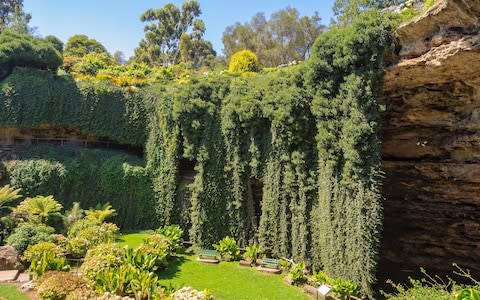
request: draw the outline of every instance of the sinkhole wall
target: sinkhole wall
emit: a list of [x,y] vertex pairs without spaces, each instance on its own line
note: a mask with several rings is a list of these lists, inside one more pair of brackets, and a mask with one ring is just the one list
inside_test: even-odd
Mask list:
[[480,34],[479,30],[480,2],[475,0],[449,1],[440,1],[426,13],[397,29],[398,61],[387,69],[384,79],[384,94],[382,102],[387,106],[382,115],[382,168],[385,172],[384,191],[384,215],[383,244],[381,254],[381,273],[384,278],[395,269],[411,274],[423,266],[432,273],[445,273],[453,270],[452,263],[458,263],[461,267],[470,269],[480,275],[480,72]]

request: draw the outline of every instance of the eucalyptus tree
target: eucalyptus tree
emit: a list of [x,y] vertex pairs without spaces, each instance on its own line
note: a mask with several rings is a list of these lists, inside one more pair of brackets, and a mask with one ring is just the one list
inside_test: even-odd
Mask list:
[[140,42],[139,46],[136,48],[134,60],[156,66],[158,65],[167,66],[179,63],[182,59],[182,54],[184,59],[197,60],[210,55],[216,56],[211,44],[203,39],[205,31],[205,25],[203,21],[198,18],[201,14],[199,1],[194,0],[190,0],[183,3],[180,8],[171,3],[169,3],[158,9],[149,9],[141,15],[141,21],[146,23],[144,28],[145,36]]

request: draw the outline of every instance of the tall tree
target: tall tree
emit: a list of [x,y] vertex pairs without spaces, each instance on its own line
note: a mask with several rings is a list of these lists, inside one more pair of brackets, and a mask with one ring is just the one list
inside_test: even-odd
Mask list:
[[333,8],[334,13],[338,18],[341,23],[351,23],[354,18],[366,9],[373,8],[384,8],[393,5],[397,5],[406,1],[402,0],[335,0]]
[[224,52],[228,59],[237,51],[247,49],[256,53],[260,61],[261,65],[270,67],[288,63],[294,61],[300,61],[305,59],[309,56],[311,48],[315,40],[325,28],[320,22],[321,19],[316,11],[311,17],[305,16],[301,17],[298,10],[289,7],[272,14],[268,21],[263,13],[258,13],[253,17],[249,23],[242,24],[238,23],[231,26],[227,27],[223,35]]
[[32,15],[23,13],[23,0],[0,0],[0,31],[5,28],[8,27],[21,17],[24,20],[26,24],[30,21]]
[[147,23],[144,28],[145,36],[140,42],[139,46],[135,51],[135,60],[153,65],[161,65],[166,66],[178,63],[181,59],[181,43],[183,48],[183,58],[189,58],[197,61],[210,55],[215,55],[210,43],[204,40],[205,24],[198,18],[201,13],[199,1],[194,0],[188,0],[179,8],[170,2],[163,7],[158,9],[150,9],[144,12],[141,17],[141,21]]
[[87,35],[75,35],[70,37],[67,42],[65,46],[64,53],[65,56],[71,56],[82,57],[90,53],[108,53],[105,47],[101,43],[94,39],[90,39]]

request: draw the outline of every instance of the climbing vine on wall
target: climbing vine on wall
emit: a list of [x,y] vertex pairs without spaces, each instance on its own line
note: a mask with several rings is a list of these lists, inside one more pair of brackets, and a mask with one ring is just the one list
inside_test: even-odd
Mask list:
[[[192,242],[207,247],[229,234],[243,246],[257,242],[267,255],[303,261],[316,270],[323,269],[332,277],[342,277],[353,280],[361,285],[363,293],[372,295],[382,218],[380,159],[378,101],[383,71],[383,54],[392,48],[392,34],[397,21],[389,15],[370,9],[345,27],[334,26],[316,41],[310,60],[302,64],[261,74],[230,74],[196,75],[181,81],[149,86],[134,92],[100,83],[76,82],[69,78],[33,70],[17,69],[0,84],[0,126],[36,127],[43,124],[80,128],[86,134],[108,138],[128,144],[145,146],[146,168],[127,168],[137,181],[151,180],[151,194],[147,188],[130,193],[135,199],[140,192],[143,205],[150,205],[149,213],[156,212],[152,220],[161,224],[180,223]],[[184,186],[181,167],[185,162],[192,167],[193,181]],[[117,159],[104,164],[105,170],[116,170],[123,160]],[[102,175],[100,189],[107,189],[111,195],[110,177]],[[62,166],[52,165],[48,167],[62,176]],[[123,182],[113,180],[118,186]]]

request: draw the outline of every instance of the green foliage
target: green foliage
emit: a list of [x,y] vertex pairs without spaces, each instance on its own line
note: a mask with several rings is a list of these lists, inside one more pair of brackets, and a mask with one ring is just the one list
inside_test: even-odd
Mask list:
[[[156,218],[152,208],[154,199],[150,173],[142,166],[142,161],[136,157],[111,151],[92,150],[75,148],[60,148],[44,146],[37,146],[20,153],[20,159],[10,172],[11,182],[14,186],[23,188],[27,196],[52,193],[65,207],[69,207],[75,202],[79,202],[84,207],[94,207],[98,205],[107,205],[107,201],[111,202],[113,207],[97,211],[93,210],[88,214],[99,214],[99,218],[106,218],[111,209],[115,209],[118,215],[112,220],[124,229],[145,228],[157,226]],[[46,159],[36,159],[42,157]],[[142,218],[137,217],[142,214]]]
[[15,19],[19,14],[24,14],[27,24],[31,18],[31,14],[25,14],[23,12],[23,0],[9,0],[7,1],[2,1],[0,4],[0,32],[6,28],[10,27],[14,23]]
[[6,203],[13,201],[23,196],[19,193],[21,193],[21,189],[16,189],[10,186],[10,185],[6,185],[0,188],[0,210],[4,208]]
[[30,222],[48,224],[57,217],[58,220],[61,216],[62,205],[55,200],[52,196],[37,196],[32,198],[27,198],[21,202],[18,206],[13,209],[13,214],[20,216],[24,216],[24,218]]
[[30,271],[34,278],[35,279],[41,276],[49,271],[57,271],[68,272],[70,271],[70,267],[67,262],[65,256],[59,256],[55,253],[50,251],[45,251],[41,253],[41,255],[33,258],[30,264]]
[[144,144],[146,139],[146,114],[145,105],[141,92],[129,92],[117,87],[105,83],[76,82],[69,76],[56,76],[32,69],[20,69],[16,68],[10,76],[0,82],[0,126],[10,127],[37,128],[42,125],[51,124],[58,128],[78,128],[83,135],[101,137],[120,143],[139,146]]
[[246,49],[251,50],[258,55],[258,59],[261,66],[274,67],[302,61],[308,58],[311,52],[311,48],[315,40],[324,30],[325,26],[321,24],[321,19],[316,11],[311,17],[305,16],[301,16],[298,10],[294,8],[288,7],[273,13],[268,20],[263,13],[256,13],[249,22],[243,24],[237,23],[226,28],[222,37],[224,53],[229,60],[235,52]]
[[96,219],[86,217],[78,221],[72,225],[68,232],[68,238],[71,239],[67,246],[78,248],[73,252],[77,252],[78,255],[82,253],[83,245],[84,243],[86,248],[90,248],[103,243],[107,243],[114,242],[119,229],[116,224],[110,223],[103,223]]
[[81,267],[81,271],[90,284],[94,284],[96,280],[96,276],[103,271],[110,268],[114,268],[120,266],[122,263],[125,250],[117,244],[113,243],[107,244],[101,244],[88,250],[87,254]]
[[214,244],[213,246],[224,261],[234,261],[239,260],[240,256],[240,251],[234,238],[228,236],[220,240],[218,244]]
[[242,50],[233,54],[230,60],[229,67],[230,72],[242,73],[249,72],[255,72],[259,70],[259,63],[256,54],[249,50]]
[[51,242],[40,242],[40,243],[33,245],[28,246],[28,247],[24,253],[22,259],[25,261],[30,262],[34,259],[43,256],[43,254],[48,253],[52,253],[56,256],[61,256],[61,251],[58,246]]
[[62,56],[49,42],[41,39],[35,38],[31,36],[13,32],[8,30],[5,30],[0,33],[0,80],[10,74],[14,67],[18,66],[25,67],[30,67],[48,70],[56,70],[62,63]]
[[86,218],[96,220],[100,222],[104,222],[105,220],[114,216],[117,215],[116,210],[108,203],[106,203],[102,205],[96,205],[98,206],[94,209],[90,209],[85,212],[86,216]]
[[455,300],[479,300],[480,298],[480,287],[478,288],[468,288],[462,289],[456,297]]
[[304,261],[299,263],[296,263],[292,265],[290,269],[288,275],[292,280],[293,284],[297,285],[301,285],[305,283],[307,281],[306,274],[306,269]]
[[43,300],[65,300],[69,294],[73,292],[78,291],[84,292],[87,288],[85,280],[80,276],[67,272],[59,272],[51,271],[42,276],[39,281],[37,295]]
[[182,246],[182,242],[183,232],[179,225],[167,225],[169,226],[164,226],[157,229],[156,232],[161,235],[165,237],[167,240],[169,245],[168,249],[170,253],[174,253],[179,250]]
[[180,8],[176,6],[172,3],[168,3],[160,9],[149,9],[142,14],[140,18],[142,22],[146,23],[144,28],[145,34],[145,38],[141,40],[139,46],[135,51],[134,61],[139,62],[143,62],[153,66],[169,66],[179,63],[181,58],[185,62],[190,61],[197,67],[201,64],[201,60],[208,58],[210,56],[216,56],[211,43],[206,41],[202,38],[206,30],[204,22],[198,18],[201,13],[199,1],[194,0],[189,0],[184,2]]
[[41,242],[45,242],[52,241],[52,235],[55,230],[51,227],[49,227],[43,224],[37,224],[26,222],[28,223],[21,223],[7,239],[6,242],[7,244],[13,246],[21,255],[28,247],[28,246],[37,244]]
[[254,245],[247,246],[243,255],[244,258],[250,261],[254,264],[256,264],[256,260],[257,260],[261,251],[260,247],[258,245],[254,244]]
[[73,202],[72,208],[70,210],[66,211],[63,218],[63,222],[66,229],[68,229],[76,222],[84,217],[84,210],[80,207],[80,203],[78,202]]
[[476,300],[480,299],[480,282],[472,277],[469,270],[464,270],[454,263],[453,266],[458,270],[453,272],[460,277],[462,277],[465,282],[469,281],[473,284],[467,285],[462,285],[458,284],[448,276],[446,281],[438,276],[431,276],[421,267],[421,272],[424,278],[417,279],[409,278],[409,285],[395,284],[391,281],[386,282],[392,286],[395,291],[394,293],[387,293],[381,291],[382,295],[387,299],[397,300],[404,299],[412,299],[429,300],[438,299],[442,300],[453,299],[458,300],[462,299],[469,300]]
[[379,92],[378,83],[383,74],[383,53],[393,48],[392,33],[396,26],[396,19],[388,14],[383,14],[375,10],[368,10],[353,20],[351,25],[333,28],[318,39],[315,45],[307,78],[314,94],[312,109],[317,121],[317,144],[319,169],[318,184],[318,198],[313,205],[312,218],[313,246],[311,250],[314,255],[319,254],[314,260],[314,268],[319,269],[323,268],[333,278],[344,278],[356,282],[365,294],[372,294],[371,286],[375,279],[375,273],[382,219],[382,206],[380,166],[380,148],[377,133],[379,129],[379,104],[376,99]]
[[69,38],[65,46],[64,53],[65,56],[73,56],[82,57],[88,54],[95,53],[106,53],[108,54],[105,48],[101,43],[94,39],[90,39],[87,35],[74,35]]

